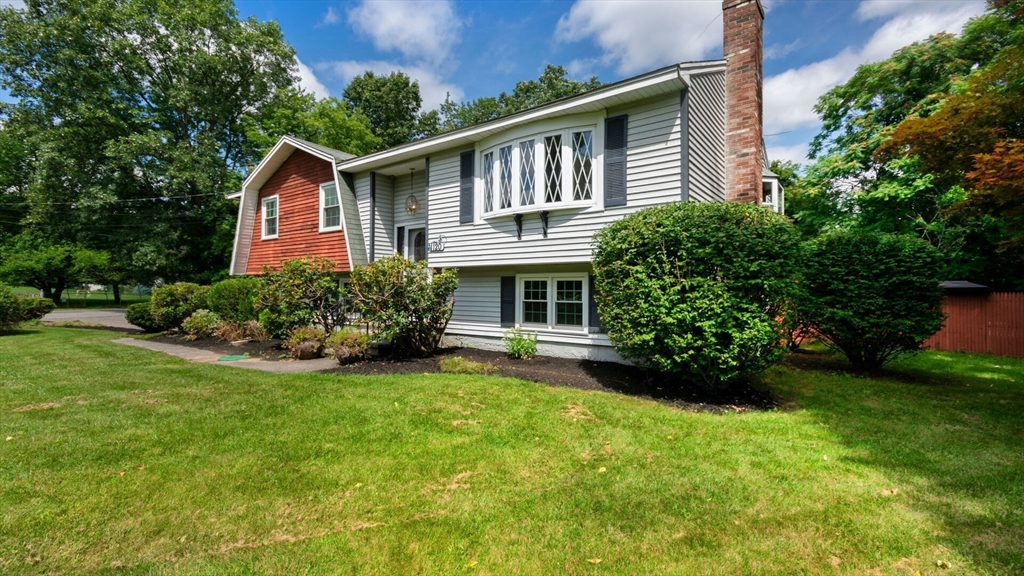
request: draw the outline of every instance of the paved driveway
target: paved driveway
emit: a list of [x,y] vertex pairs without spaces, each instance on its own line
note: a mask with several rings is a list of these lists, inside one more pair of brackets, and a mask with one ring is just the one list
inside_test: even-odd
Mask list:
[[43,321],[52,322],[65,322],[78,321],[88,324],[97,324],[117,328],[138,329],[125,320],[125,309],[61,309],[50,313],[42,318]]

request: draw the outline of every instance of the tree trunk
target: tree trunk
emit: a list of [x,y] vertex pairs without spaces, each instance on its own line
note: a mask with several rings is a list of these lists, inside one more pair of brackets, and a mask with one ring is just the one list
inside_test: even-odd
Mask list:
[[121,296],[120,287],[118,283],[112,283],[111,286],[113,294],[113,304],[118,307],[121,303]]
[[58,308],[61,304],[61,300],[62,294],[65,289],[65,285],[59,285],[52,288],[50,298]]

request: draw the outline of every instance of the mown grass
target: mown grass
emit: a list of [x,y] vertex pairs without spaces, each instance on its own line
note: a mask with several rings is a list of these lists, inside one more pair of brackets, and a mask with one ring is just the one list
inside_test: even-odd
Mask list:
[[818,369],[775,368],[763,379],[787,404],[782,411],[720,415],[683,412],[643,400],[484,376],[425,375],[399,376],[274,375],[220,366],[190,364],[156,353],[109,343],[110,333],[37,327],[0,338],[0,573],[259,574],[413,573],[724,574],[756,573],[1009,574],[1024,572],[1024,361],[931,352],[902,363],[887,378],[858,378],[826,365]]

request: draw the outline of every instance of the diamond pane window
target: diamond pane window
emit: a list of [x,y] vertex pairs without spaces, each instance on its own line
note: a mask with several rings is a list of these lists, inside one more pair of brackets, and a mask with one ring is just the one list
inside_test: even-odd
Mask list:
[[556,280],[556,325],[583,326],[583,280]]
[[592,198],[592,189],[593,167],[592,131],[572,132],[573,156],[573,201],[589,200]]
[[484,203],[484,212],[492,212],[494,208],[494,193],[493,166],[494,155],[492,151],[483,156]]
[[534,152],[536,141],[532,139],[520,142],[519,146],[520,154],[520,205],[532,205],[535,201],[535,167]]
[[525,280],[523,286],[523,322],[528,323],[547,324],[548,316],[548,284],[546,280]]
[[323,186],[323,228],[336,228],[341,226],[341,212],[338,194],[336,186],[332,184],[328,186]]
[[553,135],[544,138],[545,152],[544,158],[545,170],[545,184],[546,184],[544,201],[548,203],[557,202],[561,201],[562,154],[562,135]]
[[512,163],[512,145],[499,148],[499,161],[500,165],[499,182],[499,209],[504,209],[511,208],[512,204],[512,182],[513,178]]

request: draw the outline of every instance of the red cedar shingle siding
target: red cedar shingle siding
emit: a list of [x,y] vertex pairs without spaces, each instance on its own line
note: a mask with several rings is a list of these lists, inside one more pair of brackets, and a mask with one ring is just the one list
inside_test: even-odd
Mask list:
[[[283,260],[310,255],[320,256],[332,259],[338,264],[337,271],[342,272],[350,270],[343,230],[319,233],[320,184],[333,181],[333,167],[331,163],[297,149],[281,166],[260,190],[256,213],[251,248],[245,274],[260,274],[264,265],[275,267]],[[278,194],[278,238],[269,240],[262,240],[262,199]]]

